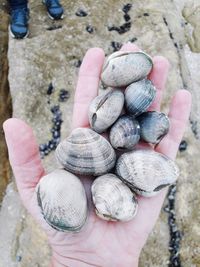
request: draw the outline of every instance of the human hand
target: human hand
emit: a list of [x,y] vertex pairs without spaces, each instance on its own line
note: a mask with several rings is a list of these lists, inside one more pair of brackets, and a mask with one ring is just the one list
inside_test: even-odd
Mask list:
[[[83,181],[88,197],[90,214],[87,222],[79,233],[67,233],[59,232],[50,227],[42,217],[40,209],[37,204],[35,189],[40,179],[45,173],[40,158],[38,147],[31,128],[22,121],[14,118],[6,121],[3,126],[4,128],[9,154],[10,161],[16,180],[18,190],[25,207],[40,224],[46,232],[52,251],[52,267],[61,267],[65,266],[76,267],[87,267],[91,266],[112,267],[131,267],[138,266],[138,261],[141,250],[145,243],[157,219],[166,194],[166,189],[161,191],[157,196],[150,198],[139,197],[138,202],[139,206],[137,215],[131,222],[110,222],[99,219],[95,214],[92,207],[90,192],[91,179],[85,177]],[[104,52],[98,48],[93,48],[88,50],[81,66],[75,96],[73,118],[73,128],[80,127],[88,127],[88,108],[91,101],[98,93],[99,79],[104,58]],[[170,127],[169,132],[156,147],[155,150],[164,154],[173,159],[175,159],[179,144],[182,138],[183,134],[189,115],[191,103],[191,96],[189,92],[185,90],[179,90],[174,96],[169,109]],[[169,66],[168,61],[162,57],[153,57],[154,67],[149,77],[157,88],[157,93],[156,98],[150,109],[159,111]],[[122,47],[122,50],[137,51],[137,47],[131,44],[127,44]]]

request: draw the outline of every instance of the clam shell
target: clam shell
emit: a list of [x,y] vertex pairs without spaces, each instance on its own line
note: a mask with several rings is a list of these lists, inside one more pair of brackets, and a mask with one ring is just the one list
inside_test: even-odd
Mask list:
[[118,160],[116,166],[116,172],[119,177],[133,190],[140,195],[148,197],[155,195],[163,188],[168,185],[173,184],[176,180],[179,174],[179,170],[175,163],[170,159],[164,155],[149,149],[141,149],[143,150],[138,150],[122,154]]
[[141,130],[141,138],[145,141],[149,143],[156,144],[158,144],[164,136],[168,133],[170,124],[169,123],[169,118],[163,113],[155,111],[149,111],[151,112],[146,112],[140,115],[137,119],[139,122]]
[[106,90],[102,95],[98,96],[92,101],[90,106],[89,109],[89,119],[90,125],[92,129],[99,133],[101,133],[107,130],[117,119],[119,117],[123,107],[124,103],[124,94],[119,90],[109,89],[111,90]]
[[56,150],[56,155],[59,162],[63,165],[65,169],[71,172],[76,174],[89,175],[101,175],[110,171],[114,167],[116,159],[115,151],[107,140],[99,134],[88,128],[78,128],[73,130],[70,136],[61,142],[58,146]]
[[92,192],[92,197],[95,208],[96,214],[101,218],[105,220],[118,221],[128,221],[134,218],[137,212],[137,208],[138,206],[137,201],[134,194],[118,177],[113,174],[106,174],[101,176],[94,180],[91,188]]
[[127,115],[123,115],[115,122],[110,131],[109,137],[110,141],[110,142],[115,149],[131,149],[139,142],[140,138],[140,127],[138,122],[131,116]]
[[147,79],[143,79],[128,86],[125,91],[125,104],[128,112],[133,115],[137,116],[146,111],[149,107],[155,98],[156,94],[156,90],[154,86],[151,81]]
[[153,64],[152,60],[150,56],[142,52],[135,52],[119,51],[110,55],[105,61],[102,72],[101,77],[103,83],[108,86],[115,87],[123,87],[128,85],[134,82],[142,79],[146,77],[150,72],[153,66]]
[[45,220],[50,225],[55,229],[61,231],[78,231],[82,228],[85,223],[87,216],[87,200],[84,188],[79,178],[72,174],[64,170],[58,169],[47,175],[42,178],[39,182],[37,188],[37,192],[38,204],[40,207]]

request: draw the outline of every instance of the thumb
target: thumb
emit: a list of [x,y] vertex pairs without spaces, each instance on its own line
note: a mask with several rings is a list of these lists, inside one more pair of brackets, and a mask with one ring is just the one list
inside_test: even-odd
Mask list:
[[10,162],[16,181],[19,193],[23,202],[25,206],[29,211],[29,202],[32,197],[34,193],[35,188],[40,179],[44,174],[44,170],[41,163],[38,146],[34,137],[32,129],[24,122],[18,119],[12,118],[4,122],[3,127],[5,134],[6,141],[8,149]]

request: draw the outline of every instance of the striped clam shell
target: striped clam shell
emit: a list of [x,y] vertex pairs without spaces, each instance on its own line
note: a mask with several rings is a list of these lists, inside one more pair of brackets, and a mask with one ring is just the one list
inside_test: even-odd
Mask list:
[[87,200],[84,187],[78,177],[66,171],[61,169],[57,169],[51,173],[41,178],[37,187],[37,194],[38,204],[45,220],[50,225],[55,229],[61,231],[70,231],[75,232],[80,230],[83,226],[87,218]]
[[174,183],[179,175],[179,170],[175,163],[170,159],[164,155],[149,149],[142,149],[140,150],[136,150],[131,152],[125,153],[121,155],[117,162],[116,167],[116,172],[119,177],[133,190],[138,194],[148,197],[155,195],[163,188]]
[[125,105],[128,112],[128,113],[134,115],[132,116],[137,116],[146,111],[152,103],[155,98],[156,94],[156,90],[154,86],[151,81],[147,79],[143,79],[128,86],[125,91]]
[[105,61],[102,72],[101,77],[102,81],[106,86],[117,87],[123,87],[128,85],[134,82],[142,79],[146,77],[150,72],[153,66],[153,63],[151,57],[145,53],[143,52],[119,51],[110,55]]
[[116,160],[116,155],[114,150],[108,141],[103,137],[89,128],[78,128],[73,130],[70,136],[61,142],[58,146],[56,150],[56,155],[59,162],[63,165],[65,169],[71,172],[76,174],[87,175],[101,175],[110,171],[114,167]]
[[102,95],[97,96],[91,103],[89,109],[89,119],[90,125],[92,129],[99,133],[101,133],[107,130],[117,119],[119,117],[123,107],[124,103],[124,95],[120,90],[110,89],[105,91]]
[[111,128],[109,136],[110,142],[115,149],[131,149],[139,142],[140,138],[140,127],[138,121],[133,118],[132,116],[126,115],[122,115],[114,124]]
[[139,121],[141,132],[141,138],[145,141],[149,143],[156,144],[158,144],[164,136],[168,133],[170,124],[169,123],[169,118],[163,113],[155,111],[150,111],[142,114],[136,119]]
[[137,212],[137,208],[138,206],[136,198],[134,194],[116,175],[112,174],[106,174],[101,176],[94,180],[91,189],[93,202],[95,206],[95,210],[97,215],[101,218],[105,220],[118,221],[129,221],[134,218]]

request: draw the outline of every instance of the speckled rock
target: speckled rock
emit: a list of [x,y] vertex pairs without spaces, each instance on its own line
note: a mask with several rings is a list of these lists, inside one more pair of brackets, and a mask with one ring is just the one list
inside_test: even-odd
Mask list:
[[[134,0],[132,9],[128,13],[131,19],[125,26],[122,9],[125,2],[121,0],[113,1],[96,1],[94,5],[92,0],[82,1],[63,1],[66,12],[65,20],[53,22],[47,18],[44,6],[40,2],[31,0],[30,5],[31,10],[30,37],[22,41],[10,40],[9,47],[9,63],[10,69],[9,78],[13,104],[13,115],[27,121],[33,128],[39,143],[45,143],[51,136],[50,130],[52,115],[49,107],[58,103],[59,90],[65,87],[70,93],[71,97],[64,103],[60,103],[60,108],[63,114],[62,138],[68,134],[72,112],[73,96],[77,71],[84,54],[89,47],[100,46],[108,54],[117,49],[121,44],[130,40],[135,42],[150,55],[162,55],[168,58],[171,64],[167,88],[167,92],[164,96],[162,111],[166,112],[169,101],[177,88],[185,88],[191,91],[194,98],[190,121],[184,137],[188,142],[187,150],[178,154],[178,163],[181,173],[177,186],[176,201],[176,223],[178,228],[183,234],[180,252],[180,258],[184,267],[200,267],[200,248],[199,244],[200,236],[200,214],[197,208],[200,204],[199,193],[200,189],[199,168],[195,159],[199,158],[200,144],[200,95],[199,91],[200,83],[199,72],[200,58],[199,49],[198,28],[199,12],[198,1],[188,0],[175,1]],[[12,231],[10,239],[0,234],[0,245],[3,239],[6,246],[0,247],[0,266],[18,266],[22,267],[37,266],[38,258],[41,259],[40,266],[48,267],[46,256],[50,252],[43,234],[21,207],[19,202],[15,202],[12,198],[10,204],[6,201],[7,194],[0,213],[3,217],[3,223],[8,227],[8,223],[12,216],[11,212],[3,213],[9,205],[15,207],[19,212],[15,226],[19,225],[22,218],[26,223],[26,227],[19,227],[19,231]],[[160,217],[142,252],[139,267],[168,267],[170,254],[168,250],[168,244],[170,239],[168,224],[168,213],[162,212]],[[50,153],[43,161],[47,171],[54,169],[56,164],[52,164],[53,160],[53,153]],[[24,251],[20,262],[16,262],[16,258],[11,257],[13,251]],[[88,15],[84,18],[74,15],[79,8],[86,10]],[[46,91],[51,81],[56,90],[48,97]],[[28,243],[32,239],[41,244],[40,249],[32,243]],[[122,31],[126,29],[124,34],[119,34],[117,30],[108,31],[108,27]],[[92,26],[93,32],[86,30],[88,25]],[[22,236],[24,237],[23,242],[17,242]],[[1,229],[2,220],[0,220]],[[17,249],[13,246],[17,245]]]

